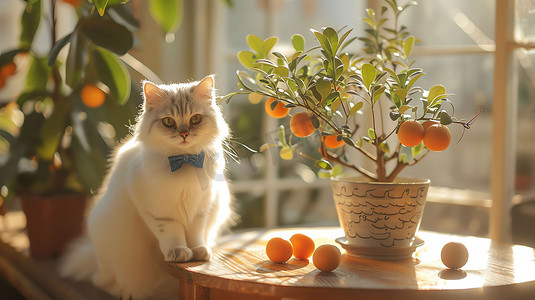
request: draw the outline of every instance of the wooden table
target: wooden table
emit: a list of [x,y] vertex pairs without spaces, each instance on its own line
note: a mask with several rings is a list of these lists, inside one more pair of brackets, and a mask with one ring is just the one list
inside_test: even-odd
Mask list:
[[[395,261],[381,261],[358,258],[348,255],[342,250],[343,258],[341,264],[335,271],[327,273],[317,270],[311,261],[292,259],[284,264],[271,263],[265,253],[265,245],[270,238],[277,236],[288,239],[295,233],[303,233],[313,238],[317,246],[323,244],[331,244],[339,246],[334,240],[344,234],[339,228],[294,228],[292,229],[247,232],[224,237],[215,249],[212,259],[208,262],[170,263],[170,273],[180,280],[181,288],[181,299],[273,299],[290,298],[313,299],[453,299],[535,299],[535,257],[533,248],[515,245],[498,245],[485,238],[458,236],[422,231],[418,235],[426,243],[417,249],[412,258]],[[447,270],[441,262],[440,253],[443,245],[450,241],[458,241],[467,246],[470,256],[468,262],[461,271]]]

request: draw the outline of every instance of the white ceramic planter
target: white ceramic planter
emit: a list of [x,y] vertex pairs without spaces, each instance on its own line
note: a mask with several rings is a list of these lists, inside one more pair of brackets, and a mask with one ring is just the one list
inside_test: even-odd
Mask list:
[[349,245],[361,247],[400,248],[412,246],[419,228],[427,194],[430,180],[418,178],[399,178],[394,183],[370,182],[363,178],[345,178],[341,179],[332,179],[333,194],[340,224],[344,231]]

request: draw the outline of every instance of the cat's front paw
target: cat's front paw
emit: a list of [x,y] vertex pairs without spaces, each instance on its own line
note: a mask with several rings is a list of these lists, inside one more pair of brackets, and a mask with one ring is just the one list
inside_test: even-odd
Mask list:
[[195,260],[206,261],[210,260],[212,253],[211,249],[207,246],[206,245],[203,245],[199,246],[192,248],[193,255],[193,259]]
[[175,248],[170,250],[165,257],[166,262],[167,261],[178,262],[187,262],[191,260],[193,256],[193,254],[192,250],[186,247],[177,247]]

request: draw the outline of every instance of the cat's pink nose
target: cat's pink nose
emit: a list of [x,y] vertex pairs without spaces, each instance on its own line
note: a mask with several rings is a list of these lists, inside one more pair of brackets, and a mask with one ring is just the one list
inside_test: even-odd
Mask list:
[[189,134],[189,132],[182,132],[178,134],[180,135],[185,139]]

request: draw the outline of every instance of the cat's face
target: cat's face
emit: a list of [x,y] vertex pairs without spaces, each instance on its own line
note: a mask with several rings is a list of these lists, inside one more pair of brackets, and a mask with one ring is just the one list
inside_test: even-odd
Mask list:
[[150,147],[171,155],[197,153],[203,150],[207,151],[216,144],[221,142],[228,134],[228,128],[224,121],[219,108],[215,103],[214,85],[213,77],[209,76],[201,81],[188,84],[156,85],[145,81],[143,86],[144,94],[144,111],[140,117],[137,130],[138,139]]

